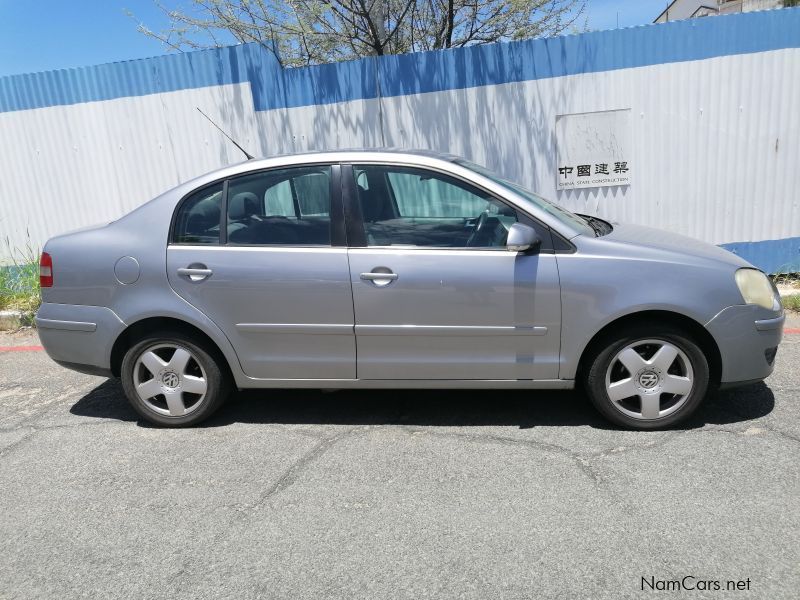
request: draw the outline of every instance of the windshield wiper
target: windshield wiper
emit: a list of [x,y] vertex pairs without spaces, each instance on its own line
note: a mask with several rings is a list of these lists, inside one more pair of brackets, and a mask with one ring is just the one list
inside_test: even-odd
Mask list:
[[603,233],[601,225],[597,222],[594,217],[583,215],[578,215],[595,231],[596,237],[600,237]]
[[596,217],[582,214],[578,214],[595,232],[597,237],[605,235],[611,231],[611,226],[606,222]]

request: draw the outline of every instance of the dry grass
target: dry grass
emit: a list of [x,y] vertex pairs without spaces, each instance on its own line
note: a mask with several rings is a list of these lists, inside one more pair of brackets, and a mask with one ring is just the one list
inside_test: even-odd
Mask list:
[[784,308],[791,311],[800,312],[800,294],[793,294],[795,295],[786,296],[782,297],[781,301]]
[[39,252],[29,242],[24,249],[11,248],[8,238],[6,238],[7,255],[11,258],[11,264],[0,267],[0,310],[18,310],[31,315],[37,310],[41,302],[39,283]]

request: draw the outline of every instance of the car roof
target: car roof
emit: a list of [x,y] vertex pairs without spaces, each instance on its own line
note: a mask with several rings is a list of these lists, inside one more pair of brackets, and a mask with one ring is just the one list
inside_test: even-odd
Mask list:
[[267,157],[246,160],[217,169],[185,182],[176,189],[186,190],[221,178],[235,176],[262,169],[286,167],[306,164],[346,162],[383,161],[425,166],[434,166],[436,162],[452,162],[463,159],[459,156],[422,149],[375,148],[369,149],[359,149],[346,149],[311,151],[274,155]]
[[425,149],[411,149],[391,147],[372,148],[360,147],[353,148],[330,150],[319,150],[280,154],[264,157],[251,159],[256,161],[295,157],[312,158],[317,156],[322,157],[329,158],[336,155],[346,155],[349,157],[356,155],[364,155],[364,158],[371,158],[377,155],[385,154],[390,156],[405,155],[434,158],[451,162],[463,158],[456,155]]

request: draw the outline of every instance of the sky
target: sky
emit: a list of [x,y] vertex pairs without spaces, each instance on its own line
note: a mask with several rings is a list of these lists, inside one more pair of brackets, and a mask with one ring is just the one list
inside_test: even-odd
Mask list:
[[[161,43],[136,31],[138,19],[155,31],[166,26],[167,19],[151,0],[0,0],[0,76],[14,74],[74,67],[147,57],[167,53]],[[588,25],[593,31],[651,23],[666,5],[665,0],[589,0],[587,10]],[[166,0],[167,5],[189,5],[188,0]],[[136,20],[127,15],[126,11],[135,14]]]

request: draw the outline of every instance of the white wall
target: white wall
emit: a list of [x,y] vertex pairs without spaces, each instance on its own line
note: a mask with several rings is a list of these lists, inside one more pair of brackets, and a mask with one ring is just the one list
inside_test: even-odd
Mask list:
[[[258,133],[253,127],[254,115],[249,84],[234,84],[88,103],[0,113],[0,233],[8,237],[12,248],[24,248],[29,237],[34,246],[41,247],[47,238],[71,229],[115,219],[175,185],[222,166],[243,160],[244,156],[195,110],[198,106],[212,118],[224,123],[234,137],[256,154],[263,152]],[[8,256],[5,246],[0,255]]]

